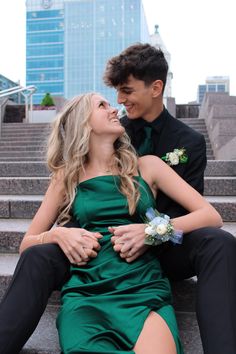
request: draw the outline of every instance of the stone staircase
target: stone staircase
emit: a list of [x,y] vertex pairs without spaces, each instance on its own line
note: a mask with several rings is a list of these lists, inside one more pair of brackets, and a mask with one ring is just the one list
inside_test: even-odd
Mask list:
[[0,138],[0,161],[43,161],[45,154],[45,146],[50,127],[49,124],[43,123],[36,124],[22,123],[2,123],[2,134]]
[[204,135],[206,141],[206,145],[207,159],[210,160],[214,159],[213,151],[211,145],[207,131],[206,125],[204,119],[194,118],[182,118],[178,120],[180,120],[195,130]]
[[[18,248],[22,238],[32,218],[40,204],[49,181],[48,172],[43,160],[45,143],[49,128],[47,124],[3,124],[3,133],[0,139],[0,301],[8,285],[18,259]],[[205,196],[216,208],[221,214],[225,222],[224,229],[228,230],[236,236],[236,161],[223,161],[209,160],[207,165],[205,181]],[[196,279],[191,279],[187,281],[172,284],[174,297],[174,305],[176,310],[180,331],[186,354],[203,354],[194,308],[195,302]],[[52,296],[45,312],[36,330],[25,346],[23,353],[60,354],[55,324],[55,319],[59,304],[59,294],[55,292]],[[208,150],[209,157],[213,158],[209,145]],[[195,129],[201,129],[195,122]]]

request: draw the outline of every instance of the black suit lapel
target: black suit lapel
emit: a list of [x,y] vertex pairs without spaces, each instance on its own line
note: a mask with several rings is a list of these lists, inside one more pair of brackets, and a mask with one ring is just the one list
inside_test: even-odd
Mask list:
[[164,156],[167,152],[169,152],[173,151],[176,147],[178,143],[180,137],[177,131],[176,118],[174,118],[167,112],[162,128],[157,137],[157,141],[155,145],[155,155],[159,156],[160,157]]

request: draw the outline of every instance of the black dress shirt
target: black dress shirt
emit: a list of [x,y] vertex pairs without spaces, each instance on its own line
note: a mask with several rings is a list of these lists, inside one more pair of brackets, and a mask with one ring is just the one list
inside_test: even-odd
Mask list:
[[[164,108],[161,114],[152,122],[148,123],[153,129],[152,135],[153,145],[153,149],[152,153],[157,156],[162,157],[176,148],[185,148],[188,157],[188,161],[186,164],[180,163],[177,165],[172,167],[178,174],[203,195],[204,181],[204,172],[206,165],[206,146],[204,136],[197,132],[179,120],[170,115],[166,108]],[[133,146],[137,149],[145,137],[144,127],[147,123],[143,118],[135,119],[128,119],[128,117],[123,117],[121,121],[131,139]],[[157,208],[160,212],[164,212],[173,217],[186,214],[186,210],[172,200],[162,192],[159,192],[156,200],[157,204]]]

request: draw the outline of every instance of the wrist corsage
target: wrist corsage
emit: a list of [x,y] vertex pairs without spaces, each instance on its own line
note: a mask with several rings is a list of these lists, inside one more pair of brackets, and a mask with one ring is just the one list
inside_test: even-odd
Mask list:
[[172,224],[168,215],[160,213],[152,208],[148,208],[146,212],[147,223],[147,227],[145,229],[145,235],[146,233],[144,244],[151,245],[155,246],[167,241],[171,241],[175,244],[182,244],[183,232],[180,230],[175,230]]
[[188,157],[186,153],[186,149],[182,148],[180,149],[174,149],[173,152],[169,152],[165,154],[167,155],[161,157],[162,160],[166,161],[168,165],[173,166],[173,165],[177,165],[180,163],[187,163],[188,159]]

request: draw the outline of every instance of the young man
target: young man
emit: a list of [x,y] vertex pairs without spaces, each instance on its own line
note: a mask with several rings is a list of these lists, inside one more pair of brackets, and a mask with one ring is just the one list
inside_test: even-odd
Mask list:
[[[206,164],[205,142],[203,137],[170,115],[163,105],[163,94],[168,68],[167,63],[162,52],[147,44],[139,44],[128,48],[117,57],[111,59],[108,63],[105,73],[105,81],[108,85],[117,88],[118,102],[125,105],[128,117],[123,119],[123,123],[135,147],[140,154],[154,154],[176,163],[176,156],[165,155],[177,149],[181,154],[183,148],[188,159],[185,164],[183,159],[173,167],[184,179],[200,192],[203,193],[203,177]],[[194,275],[198,275],[197,310],[198,320],[205,354],[236,354],[236,320],[235,311],[236,275],[236,241],[233,236],[219,229],[205,228],[184,235],[184,240],[182,245],[174,247],[167,243],[156,247],[157,254],[168,277],[176,279],[184,279]],[[54,289],[60,289],[69,276],[69,262],[58,246],[51,244],[46,244],[28,248],[21,256],[8,291],[0,307],[0,354],[17,354],[34,330],[46,306],[49,297]],[[139,225],[133,225],[126,228],[121,227],[114,229],[114,248],[125,258],[130,261],[143,253],[147,247],[142,247],[144,235],[139,229]],[[186,212],[165,195],[159,194],[157,198],[157,209],[173,217]],[[124,243],[122,247],[116,243],[117,238],[123,239]],[[151,135],[151,145],[149,139],[145,139],[145,131]]]
[[[104,80],[107,85],[117,90],[118,103],[124,105],[128,115],[122,120],[134,146],[140,155],[153,154],[167,161],[179,175],[201,193],[203,193],[204,181],[204,170],[206,166],[206,149],[204,137],[170,115],[163,104],[163,95],[168,69],[168,65],[161,50],[156,49],[148,44],[138,44],[129,47],[119,55],[110,59],[105,69]],[[232,235],[220,229],[210,228],[203,228],[184,235],[183,245],[174,246],[170,241],[156,247],[157,255],[165,272],[171,279],[183,279],[198,275],[196,311],[204,350],[204,354],[236,353],[236,241]],[[122,226],[113,229],[114,235],[113,239],[116,251],[129,261],[132,261],[144,252],[147,246],[143,246],[143,235],[138,225],[134,226]],[[184,210],[166,195],[159,193],[156,200],[157,210],[165,213],[172,217],[186,214]]]

